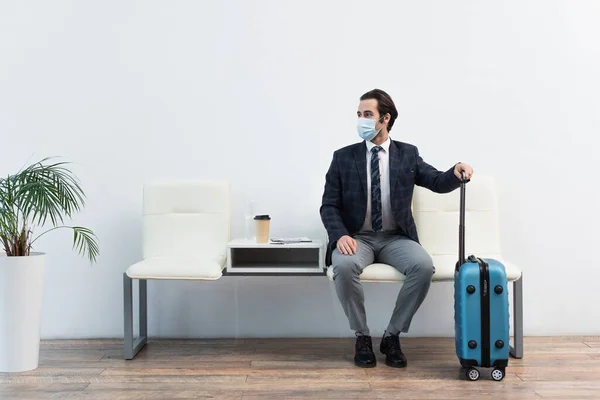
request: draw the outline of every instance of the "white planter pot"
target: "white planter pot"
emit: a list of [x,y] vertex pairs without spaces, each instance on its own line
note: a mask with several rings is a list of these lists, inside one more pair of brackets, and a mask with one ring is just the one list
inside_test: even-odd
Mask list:
[[21,372],[37,369],[39,360],[39,350],[45,257],[45,253],[33,253],[29,256],[23,257],[8,257],[3,254],[0,258],[0,372]]

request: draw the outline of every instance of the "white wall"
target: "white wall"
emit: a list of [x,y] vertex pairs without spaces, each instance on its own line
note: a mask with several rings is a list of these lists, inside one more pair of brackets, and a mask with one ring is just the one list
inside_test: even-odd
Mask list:
[[[322,235],[318,211],[325,173],[334,149],[358,141],[354,126],[359,95],[377,86],[391,93],[401,113],[392,132],[393,138],[416,144],[427,161],[444,170],[460,159],[497,178],[502,212],[502,236],[506,257],[523,266],[525,283],[525,331],[527,335],[600,334],[600,309],[597,294],[600,270],[595,254],[600,224],[597,145],[600,132],[600,23],[600,4],[595,1],[351,1],[177,1],[27,2],[11,0],[0,3],[0,174],[14,173],[26,162],[57,154],[77,163],[74,167],[89,197],[88,207],[74,222],[92,228],[100,237],[101,257],[93,267],[71,250],[71,233],[59,231],[40,240],[37,249],[48,253],[42,337],[122,337],[122,272],[140,257],[140,222],[142,182],[162,178],[225,178],[232,183],[232,235],[243,235],[243,205],[252,191],[264,211],[273,215],[272,230],[275,235]],[[150,331],[152,335],[194,337],[314,336],[352,336],[332,286],[325,278],[226,278],[214,283],[150,282]],[[452,284],[435,284],[413,323],[412,335],[452,335]],[[393,285],[365,284],[369,321],[373,334],[380,334],[387,324],[397,290]]]

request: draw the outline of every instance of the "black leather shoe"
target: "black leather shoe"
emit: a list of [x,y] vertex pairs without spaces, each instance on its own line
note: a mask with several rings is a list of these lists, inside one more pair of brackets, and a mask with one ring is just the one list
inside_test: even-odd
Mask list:
[[384,332],[384,337],[382,338],[380,346],[380,350],[382,354],[386,355],[386,365],[396,368],[402,368],[407,366],[407,360],[401,349],[399,339],[399,335],[392,335],[386,337]]
[[371,336],[360,335],[356,337],[355,351],[354,364],[359,367],[367,368],[376,367],[376,358],[374,353],[372,349],[372,343]]

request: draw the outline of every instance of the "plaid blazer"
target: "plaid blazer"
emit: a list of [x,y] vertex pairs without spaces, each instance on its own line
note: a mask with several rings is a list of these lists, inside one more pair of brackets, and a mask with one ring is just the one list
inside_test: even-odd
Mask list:
[[[326,259],[326,266],[331,265],[331,253],[340,237],[347,235],[353,236],[361,230],[365,220],[367,207],[367,174],[366,145],[364,141],[340,149],[334,152],[332,161],[326,175],[326,179],[320,212],[322,221],[328,234],[329,243]],[[445,172],[440,171],[423,161],[416,146],[398,141],[391,141],[389,152],[389,161],[390,191],[392,211],[399,233],[417,242],[419,240],[411,209],[414,185],[425,187],[437,193],[448,193],[460,187],[460,181],[454,174],[454,166]]]

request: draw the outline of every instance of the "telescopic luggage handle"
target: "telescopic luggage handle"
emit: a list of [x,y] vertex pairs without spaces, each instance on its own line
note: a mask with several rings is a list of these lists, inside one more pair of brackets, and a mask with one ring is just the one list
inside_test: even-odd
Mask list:
[[460,197],[459,236],[459,261],[456,267],[457,271],[465,262],[465,196],[465,188],[467,181],[465,172],[461,170],[461,174]]

